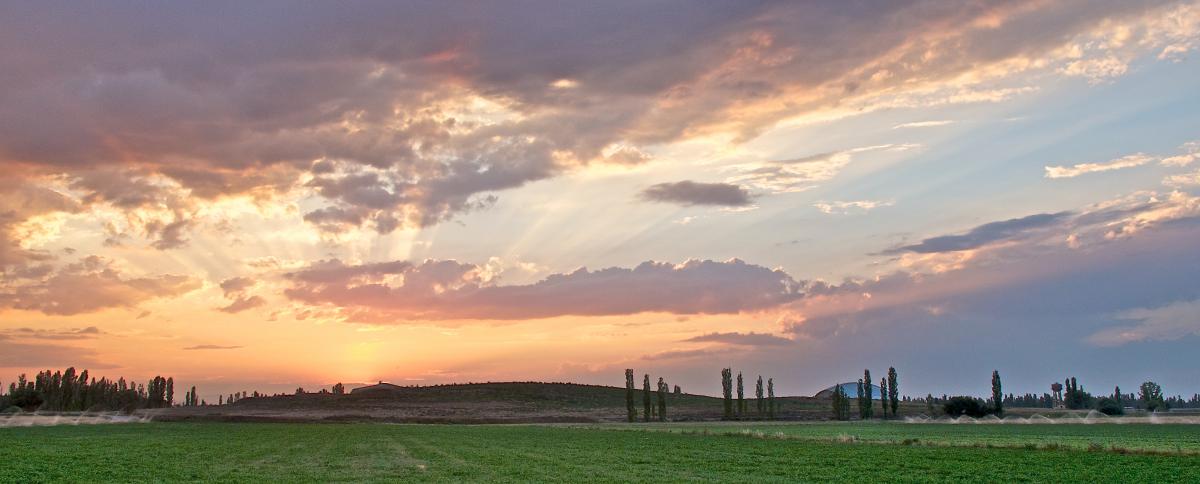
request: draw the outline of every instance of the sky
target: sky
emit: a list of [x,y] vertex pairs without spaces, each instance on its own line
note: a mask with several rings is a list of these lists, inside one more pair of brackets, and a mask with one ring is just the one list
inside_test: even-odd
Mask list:
[[403,384],[527,380],[622,385],[625,368],[659,376],[691,393],[718,394],[721,367],[774,379],[780,395],[810,395],[834,383],[897,368],[902,394],[986,394],[997,369],[1009,393],[1041,392],[1070,375],[1095,394],[1157,380],[1170,395],[1200,393],[1200,136],[1200,1],[858,2],[344,2],[10,3],[0,7],[0,84],[0,380],[66,366],[141,380],[165,374],[209,399],[235,391],[283,392],[378,380]]

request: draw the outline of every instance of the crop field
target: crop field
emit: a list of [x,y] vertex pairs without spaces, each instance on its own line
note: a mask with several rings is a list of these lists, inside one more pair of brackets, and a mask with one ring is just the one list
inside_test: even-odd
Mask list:
[[1200,425],[1192,424],[1107,423],[1094,424],[1064,423],[1005,424],[868,422],[820,423],[726,422],[686,423],[620,425],[627,429],[693,434],[744,435],[793,440],[880,443],[941,446],[1046,447],[1093,450],[1098,446],[1110,451],[1155,452],[1200,455]]
[[[1142,454],[1068,448],[1020,448],[957,447],[871,443],[867,434],[887,443],[886,433],[905,429],[927,438],[965,439],[972,431],[990,439],[993,432],[1014,432],[1008,439],[1041,442],[1068,434],[1084,439],[1161,439],[1169,448],[1176,440],[1194,446],[1196,431],[1163,425],[1160,437],[1148,435],[1158,430],[1132,426],[1077,426],[1069,431],[1048,426],[972,426],[879,424],[815,425],[762,425],[773,432],[815,436],[809,439],[719,433],[692,425],[648,426],[644,429],[675,431],[633,431],[626,426],[504,425],[285,424],[206,423],[126,424],[0,428],[0,482],[79,481],[399,481],[752,481],[1155,481],[1200,481],[1200,457],[1192,455]],[[816,437],[844,434],[863,434],[863,441],[834,441]]]

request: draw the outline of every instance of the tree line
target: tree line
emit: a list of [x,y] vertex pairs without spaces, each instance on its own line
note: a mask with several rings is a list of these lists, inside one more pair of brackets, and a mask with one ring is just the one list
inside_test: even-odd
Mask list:
[[728,420],[742,420],[751,418],[762,419],[774,419],[776,414],[776,405],[773,378],[768,378],[765,388],[761,374],[757,379],[755,393],[755,414],[752,418],[747,409],[745,398],[743,374],[739,371],[736,380],[737,403],[735,408],[733,398],[733,381],[731,368],[723,368],[721,372],[724,408],[723,419]]
[[[895,418],[898,414],[900,398],[898,375],[894,367],[889,367],[886,377],[881,377],[879,383],[881,419]],[[865,369],[863,378],[857,380],[856,387],[855,404],[858,410],[858,419],[865,420],[874,418],[874,406],[872,377],[869,369]],[[851,420],[851,399],[846,392],[842,384],[838,383],[833,386],[831,398],[831,408],[832,418],[836,420]]]
[[[136,409],[169,407],[174,404],[174,379],[169,377],[156,376],[144,384],[130,382],[123,378],[115,380],[91,377],[86,369],[78,372],[72,367],[62,371],[46,370],[38,373],[31,382],[24,373],[8,386],[7,393],[0,392],[0,410],[16,407],[23,410],[64,411],[132,411]],[[194,394],[194,387],[188,394]]]
[[[662,421],[667,421],[667,405],[668,395],[671,391],[670,387],[662,377],[658,378],[655,391],[651,390],[650,374],[645,374],[643,380],[643,387],[642,391],[643,399],[643,421],[648,422],[655,420]],[[625,369],[626,385],[627,420],[631,422],[637,422],[637,411],[635,403],[634,369]],[[672,392],[676,395],[682,395],[681,389],[677,384]]]

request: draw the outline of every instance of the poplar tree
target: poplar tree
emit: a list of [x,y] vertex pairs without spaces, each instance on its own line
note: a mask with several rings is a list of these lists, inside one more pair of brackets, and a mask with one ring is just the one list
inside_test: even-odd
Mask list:
[[645,373],[644,377],[643,392],[644,396],[643,400],[644,406],[644,421],[648,422],[651,421],[651,414],[653,410],[649,375]]
[[891,413],[894,419],[898,414],[899,397],[898,386],[898,376],[894,367],[890,367],[888,373],[888,398],[890,401]]
[[994,370],[992,377],[992,396],[994,403],[994,413],[998,416],[1003,416],[1003,398],[1001,381],[998,370]]
[[634,392],[635,392],[634,371],[633,369],[625,369],[626,389],[626,401],[627,405],[628,421],[632,422],[636,421],[636,412]]
[[887,419],[888,415],[888,402],[886,397],[887,393],[887,383],[886,378],[881,377],[880,384],[881,401],[882,415],[882,419]]
[[775,419],[776,406],[774,389],[773,384],[773,378],[768,380],[767,390],[768,392],[768,400],[769,404],[768,409],[768,417],[773,420]]
[[850,412],[850,406],[849,399],[842,385],[838,384],[834,388],[832,404],[834,419],[844,421],[849,420]]
[[860,419],[864,418],[865,412],[863,406],[863,399],[864,387],[863,380],[860,378],[857,382],[857,394],[856,401],[858,408]]
[[657,405],[658,403],[658,419],[661,421],[666,421],[666,403],[667,385],[661,376],[658,380]]
[[729,420],[733,418],[732,384],[732,374],[731,369],[727,368],[721,370],[724,405],[724,419]]
[[756,400],[757,416],[761,419],[765,412],[765,405],[763,380],[760,374],[757,379],[756,390]]
[[740,371],[737,376],[737,416],[742,419],[745,413],[745,408],[743,384],[743,377]]
[[864,419],[869,419],[873,417],[873,392],[871,375],[869,369],[865,369],[863,381],[864,381],[865,397],[864,406],[865,412]]

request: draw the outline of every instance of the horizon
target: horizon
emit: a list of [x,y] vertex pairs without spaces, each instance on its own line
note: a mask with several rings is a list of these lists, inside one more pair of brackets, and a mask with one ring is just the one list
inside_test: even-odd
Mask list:
[[691,394],[719,396],[721,368],[773,378],[779,396],[809,396],[832,385],[896,367],[902,395],[989,395],[992,370],[1003,376],[1005,393],[1041,395],[1068,376],[1098,395],[1155,380],[1170,396],[1200,393],[1200,369],[1192,356],[1200,335],[1200,9],[1198,1],[821,4],[736,2],[699,9],[690,3],[295,4],[266,2],[214,8],[212,3],[8,5],[0,24],[0,56],[0,383],[4,388],[19,375],[72,368],[141,382],[167,375],[207,400],[239,391],[282,393],[354,382],[409,384],[540,381],[623,387],[623,369],[664,378]]

